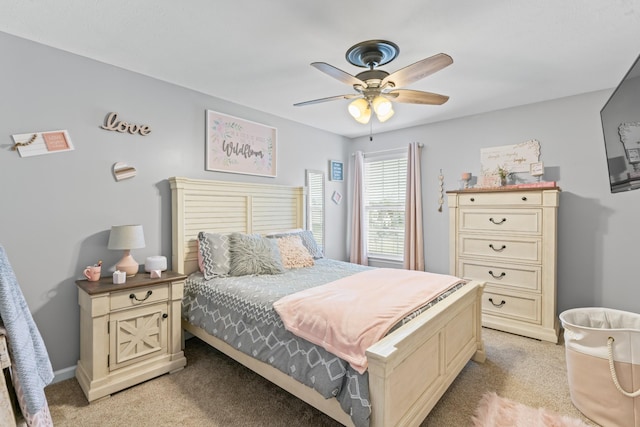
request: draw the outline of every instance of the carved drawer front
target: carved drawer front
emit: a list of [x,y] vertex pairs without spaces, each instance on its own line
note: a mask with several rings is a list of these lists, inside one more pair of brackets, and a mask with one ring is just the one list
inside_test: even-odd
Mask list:
[[115,310],[156,303],[162,301],[167,301],[169,296],[169,290],[168,285],[158,285],[160,286],[142,287],[120,292],[114,292],[111,296],[110,302],[111,304],[111,310]]
[[541,261],[541,243],[540,239],[532,238],[504,237],[486,238],[475,235],[469,235],[459,234],[460,257],[465,257],[470,256],[487,258],[488,263],[495,260],[511,260],[519,262],[533,262],[537,263]]
[[168,312],[168,303],[160,303],[153,305],[149,305],[133,310],[122,311],[111,315],[109,323],[110,346],[109,361],[109,369],[113,370],[159,355],[167,354]]
[[542,205],[542,194],[539,192],[506,192],[484,193],[460,194],[458,198],[458,202],[460,206],[500,206],[513,205],[521,207],[530,206],[534,207]]
[[489,314],[521,320],[533,323],[540,323],[541,299],[538,294],[516,293],[510,293],[502,292],[493,287],[487,286],[484,291],[482,301],[482,307],[483,313]]
[[541,267],[533,265],[531,266],[525,265],[496,263],[478,262],[470,260],[460,260],[458,270],[461,277],[469,279],[474,279],[484,281],[489,285],[494,285],[500,287],[520,289],[528,291],[540,292],[541,286]]
[[499,210],[493,209],[462,209],[460,212],[460,231],[473,231],[503,233],[501,232],[514,233],[541,234],[542,220],[542,211],[539,209],[503,209]]

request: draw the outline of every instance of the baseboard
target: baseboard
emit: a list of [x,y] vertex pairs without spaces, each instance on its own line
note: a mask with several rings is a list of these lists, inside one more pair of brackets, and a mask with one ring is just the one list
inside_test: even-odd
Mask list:
[[52,384],[65,380],[70,379],[75,377],[76,366],[75,365],[70,367],[55,371],[54,372],[54,378],[51,383]]

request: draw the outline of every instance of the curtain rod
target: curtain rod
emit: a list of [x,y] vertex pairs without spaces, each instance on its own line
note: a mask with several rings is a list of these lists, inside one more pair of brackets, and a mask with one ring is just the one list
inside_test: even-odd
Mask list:
[[[405,149],[401,148],[396,148],[394,149],[382,150],[378,151],[368,152],[364,152],[365,157],[367,154],[369,155],[386,153],[400,151]],[[418,143],[418,145],[421,149],[423,146],[423,144],[422,143]],[[352,157],[355,156],[355,152],[351,154]]]

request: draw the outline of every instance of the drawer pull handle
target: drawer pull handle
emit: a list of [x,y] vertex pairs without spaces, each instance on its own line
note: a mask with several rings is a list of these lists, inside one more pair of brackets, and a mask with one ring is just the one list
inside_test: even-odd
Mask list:
[[475,202],[475,198],[471,197],[473,198],[470,198],[471,203],[472,202]]
[[493,244],[489,244],[489,247],[495,251],[498,252],[500,252],[507,248],[506,247],[505,245],[502,245],[501,248],[498,249],[493,246]]
[[503,272],[499,275],[494,275],[493,270],[492,272],[491,270],[487,272],[495,279],[502,279],[506,274],[507,273]]
[[523,196],[522,199],[522,201],[527,201],[527,197],[525,196]]
[[137,301],[142,302],[148,299],[152,294],[152,290],[148,290],[145,297],[142,299],[138,299],[136,295],[133,293],[132,292],[129,296],[130,299],[134,299]]
[[503,217],[501,221],[495,221],[493,217],[489,218],[490,219],[488,220],[494,224],[499,225],[503,224],[508,219],[504,218]]
[[489,297],[489,302],[495,307],[500,308],[504,305],[507,303],[503,300],[502,300],[500,304],[496,304],[491,297],[490,299]]
[[166,313],[165,312],[162,316],[163,320],[164,319],[168,318],[168,314]]

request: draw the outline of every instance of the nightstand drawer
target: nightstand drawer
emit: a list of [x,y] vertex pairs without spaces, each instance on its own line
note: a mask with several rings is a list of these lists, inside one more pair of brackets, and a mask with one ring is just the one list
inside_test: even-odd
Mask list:
[[460,231],[476,231],[498,233],[517,233],[540,234],[542,223],[541,217],[542,211],[539,209],[504,209],[500,210],[494,209],[461,209],[460,214]]
[[168,300],[169,294],[168,285],[159,285],[161,286],[144,287],[126,290],[128,291],[115,292],[111,295],[110,302],[111,310],[115,310],[149,304]]
[[458,200],[459,206],[477,206],[479,207],[491,205],[498,206],[515,205],[520,207],[533,206],[542,206],[542,194],[539,192],[518,191],[514,192],[477,193],[467,194],[459,193]]
[[534,323],[540,323],[541,300],[539,295],[529,294],[524,293],[518,294],[503,293],[499,291],[494,293],[495,288],[487,286],[484,291],[482,299],[482,307],[483,313],[516,319]]
[[459,234],[459,253],[461,257],[465,257],[469,256],[486,258],[490,262],[494,260],[508,260],[524,262],[533,262],[538,263],[541,259],[541,241],[535,238],[499,237],[491,238],[472,235]]
[[524,265],[481,262],[460,259],[458,267],[459,276],[466,279],[473,279],[486,282],[489,285],[495,285],[499,287],[512,288],[519,289],[527,291],[540,292],[541,286],[541,267]]

